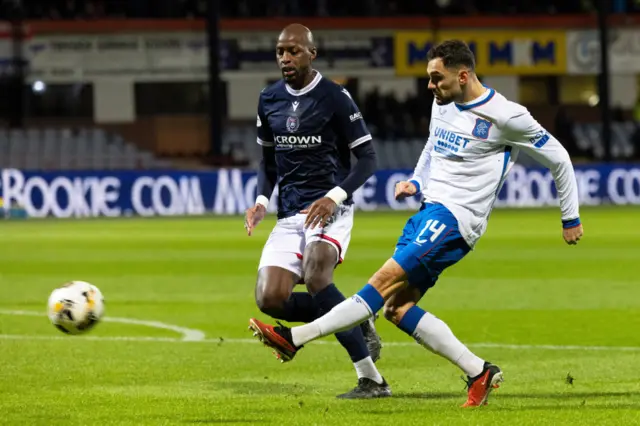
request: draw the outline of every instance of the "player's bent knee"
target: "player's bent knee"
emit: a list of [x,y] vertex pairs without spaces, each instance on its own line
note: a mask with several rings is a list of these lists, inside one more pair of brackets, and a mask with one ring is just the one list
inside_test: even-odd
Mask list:
[[383,309],[383,316],[389,321],[393,323],[397,323],[393,320],[395,320],[397,311],[396,306],[385,304],[385,305]]
[[261,270],[256,284],[255,297],[257,307],[264,313],[270,315],[276,310],[281,309],[290,296],[296,281],[297,276],[289,271],[285,271],[281,273],[278,271],[263,271]]
[[401,305],[386,303],[383,310],[383,314],[386,319],[396,325],[399,324],[406,313],[411,307],[416,304],[412,302],[408,302],[408,303]]
[[407,285],[405,287],[397,292],[386,301],[383,311],[385,318],[397,326],[402,320],[408,311],[420,301],[422,294],[418,288]]
[[266,314],[270,315],[274,310],[278,310],[282,308],[284,304],[290,295],[289,293],[280,292],[274,291],[268,291],[264,292],[256,293],[256,304],[260,311]]

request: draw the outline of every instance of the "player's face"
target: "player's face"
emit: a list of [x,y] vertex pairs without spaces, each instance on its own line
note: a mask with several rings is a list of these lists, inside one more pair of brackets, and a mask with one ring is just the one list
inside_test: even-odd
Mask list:
[[462,84],[465,80],[465,75],[460,75],[466,71],[446,68],[440,58],[436,58],[429,62],[427,68],[427,72],[430,79],[428,87],[434,94],[435,100],[438,105],[445,105],[455,101],[460,101],[463,96]]
[[295,39],[280,39],[277,44],[276,49],[276,53],[277,61],[282,73],[284,80],[288,83],[292,83],[301,81],[301,77],[305,75],[309,70],[311,65],[312,55],[308,48]]

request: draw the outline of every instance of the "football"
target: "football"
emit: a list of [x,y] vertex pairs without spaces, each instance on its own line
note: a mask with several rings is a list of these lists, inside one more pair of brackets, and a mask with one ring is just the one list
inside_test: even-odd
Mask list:
[[100,290],[95,286],[87,282],[81,281],[72,281],[60,287],[55,289],[51,294],[48,301],[48,316],[52,324],[58,329],[66,334],[75,335],[86,333],[95,327],[101,320],[104,314],[104,299]]

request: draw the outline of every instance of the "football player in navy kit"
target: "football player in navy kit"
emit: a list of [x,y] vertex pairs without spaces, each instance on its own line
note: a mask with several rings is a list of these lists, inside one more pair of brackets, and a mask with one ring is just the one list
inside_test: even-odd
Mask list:
[[[259,265],[255,296],[259,309],[271,317],[292,322],[310,322],[328,312],[345,298],[333,283],[333,269],[343,261],[350,241],[354,212],[352,195],[375,171],[376,157],[368,130],[361,113],[346,89],[322,76],[311,64],[318,54],[310,30],[297,23],[286,27],[279,36],[276,48],[276,58],[284,79],[262,90],[259,98],[257,124],[258,143],[262,146],[263,154],[258,176],[258,195],[255,205],[246,211],[245,226],[249,236],[265,215],[270,198],[277,184],[278,220],[264,247]],[[373,362],[379,358],[381,344],[371,319],[362,325],[336,334],[338,340],[350,355],[358,376],[358,385],[338,398],[373,398],[391,396],[391,390]],[[306,284],[307,292],[292,292],[301,279]],[[351,152],[357,158],[356,165],[351,166]]]

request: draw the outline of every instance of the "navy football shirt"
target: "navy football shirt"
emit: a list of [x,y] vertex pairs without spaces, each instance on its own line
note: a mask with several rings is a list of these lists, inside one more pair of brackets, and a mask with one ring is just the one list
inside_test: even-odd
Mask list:
[[[325,196],[328,191],[340,184],[349,173],[351,168],[351,160],[350,149],[372,139],[361,113],[348,92],[341,86],[322,77],[317,71],[316,76],[309,85],[300,90],[294,90],[282,80],[264,89],[259,97],[257,125],[258,143],[264,146],[274,146],[277,166],[278,202],[278,217],[282,218],[295,215],[315,201]],[[354,201],[350,195],[344,204],[350,204]]]

